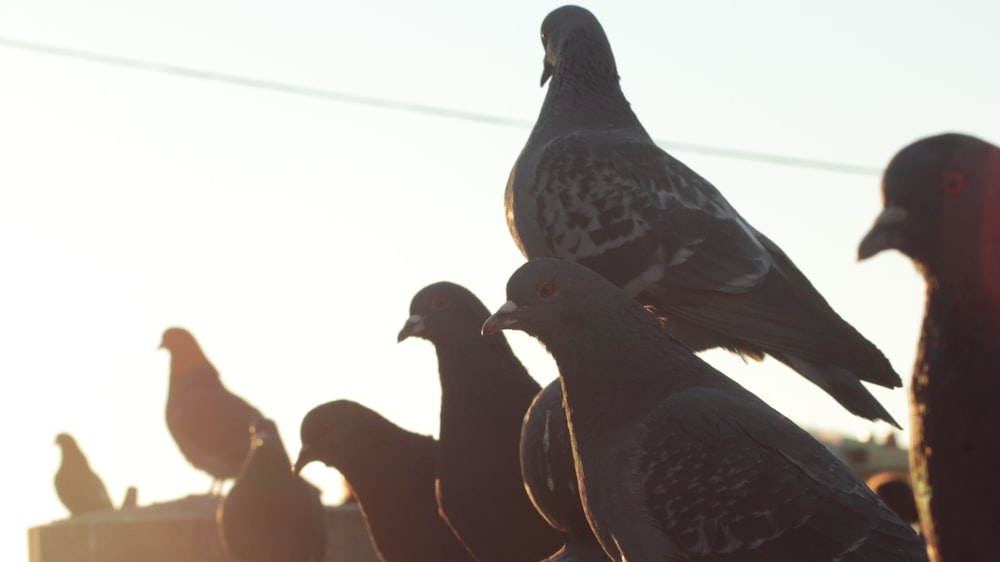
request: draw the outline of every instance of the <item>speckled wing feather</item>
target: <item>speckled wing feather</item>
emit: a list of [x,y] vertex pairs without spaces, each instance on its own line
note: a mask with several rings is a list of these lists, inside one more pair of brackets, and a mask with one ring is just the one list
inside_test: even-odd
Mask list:
[[691,389],[676,394],[660,405],[645,423],[647,431],[641,438],[643,453],[638,462],[647,507],[665,535],[691,560],[748,561],[801,560],[924,560],[919,541],[886,541],[893,549],[905,544],[912,552],[884,550],[881,534],[897,538],[912,535],[910,530],[818,442],[785,418],[777,417],[758,399],[723,389]]
[[752,234],[752,230],[712,185],[634,131],[623,130],[578,131],[557,137],[542,147],[534,173],[512,181],[530,181],[531,188],[524,193],[527,199],[536,201],[535,213],[540,230],[538,240],[523,240],[527,256],[550,255],[578,262],[608,274],[610,279],[631,294],[666,278],[668,283],[681,288],[739,293],[758,286],[770,267],[768,254]]

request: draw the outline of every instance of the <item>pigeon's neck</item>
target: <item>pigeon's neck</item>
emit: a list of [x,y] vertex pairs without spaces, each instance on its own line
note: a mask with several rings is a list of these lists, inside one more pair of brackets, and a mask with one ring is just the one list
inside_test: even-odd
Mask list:
[[[579,424],[592,425],[599,432],[613,431],[616,419],[626,420],[654,408],[665,396],[692,386],[709,386],[719,383],[711,373],[705,374],[703,364],[694,354],[670,337],[653,315],[629,302],[624,303],[595,317],[595,321],[580,323],[576,333],[558,337],[548,347],[557,361],[567,402],[571,404],[570,425]],[[622,411],[622,405],[627,405],[628,411]]]
[[1000,387],[1000,305],[986,290],[947,290],[929,279],[927,293],[926,308],[918,352],[916,377],[920,378],[922,369],[930,368],[934,373],[935,380],[923,380],[917,387],[916,394],[937,384],[950,384],[955,377],[986,377],[991,380],[983,380],[976,384]]
[[180,358],[172,358],[170,369],[169,385],[171,389],[179,387],[208,385],[213,386],[222,386],[218,373],[213,366],[202,357],[200,361],[182,357]]
[[574,129],[613,129],[630,128],[646,133],[622,92],[613,58],[577,53],[567,53],[559,62],[554,72],[537,122],[531,136],[539,137],[551,132],[564,132]]
[[460,344],[456,342],[438,348],[439,370],[442,390],[440,416],[440,447],[443,457],[468,454],[468,450],[482,450],[484,454],[505,456],[505,452],[488,447],[488,443],[507,442],[518,433],[519,423],[540,387],[515,356],[503,337],[496,335],[487,336],[475,335],[474,339]]
[[78,446],[72,445],[64,445],[62,451],[64,464],[73,464],[79,466],[89,466],[89,463]]
[[360,445],[365,451],[355,448],[350,452],[351,459],[346,459],[336,467],[345,475],[369,523],[369,529],[384,529],[390,537],[395,530],[385,529],[387,525],[391,527],[394,521],[403,521],[407,527],[413,523],[399,513],[423,513],[418,506],[422,503],[429,506],[435,505],[434,489],[436,449],[430,437],[399,431],[375,438]]
[[442,394],[443,399],[453,399],[457,401],[491,401],[491,397],[512,393],[516,395],[528,394],[532,399],[540,388],[519,361],[502,335],[483,336],[479,334],[466,334],[436,346]]

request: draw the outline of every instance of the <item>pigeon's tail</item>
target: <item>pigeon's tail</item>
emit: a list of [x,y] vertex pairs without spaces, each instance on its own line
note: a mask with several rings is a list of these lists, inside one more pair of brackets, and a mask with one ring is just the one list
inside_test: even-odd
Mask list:
[[772,353],[772,356],[793,368],[797,372],[821,388],[849,411],[858,416],[871,420],[882,420],[901,430],[900,425],[865,387],[854,373],[845,368],[832,365],[819,365],[788,354]]
[[767,354],[784,363],[821,388],[852,413],[869,420],[881,419],[895,426],[900,426],[860,381],[865,381],[891,388],[900,386],[902,381],[879,350],[832,310],[817,293],[813,299],[792,299],[794,306],[776,306],[772,304],[782,289],[791,292],[779,277],[771,277],[762,289],[745,294],[721,295],[678,303],[678,291],[669,291],[660,286],[652,286],[639,295],[640,300],[664,319],[667,330],[684,344],[696,351],[712,347],[722,347],[749,359],[761,359]]
[[886,516],[880,519],[876,528],[841,559],[845,562],[892,561],[902,561],[925,562],[929,559],[924,542],[909,525],[896,517]]

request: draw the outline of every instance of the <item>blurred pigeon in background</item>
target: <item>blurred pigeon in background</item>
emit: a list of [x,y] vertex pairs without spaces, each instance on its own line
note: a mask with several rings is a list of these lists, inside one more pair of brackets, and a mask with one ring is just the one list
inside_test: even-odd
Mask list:
[[207,359],[194,337],[185,329],[173,327],[164,332],[160,348],[168,350],[171,355],[169,385],[166,409],[166,421],[171,434],[184,456],[193,466],[210,474],[214,479],[210,492],[220,493],[223,481],[237,476],[250,450],[247,429],[252,422],[263,417],[259,411],[241,398],[228,391],[221,382],[217,371]]
[[860,260],[894,248],[911,258],[927,281],[926,308],[911,388],[911,413],[910,464],[921,524],[932,559],[949,561],[990,560],[997,558],[996,530],[1000,528],[1000,487],[997,482],[1000,448],[995,429],[1000,426],[1000,409],[994,404],[1000,391],[1000,148],[980,139],[962,134],[943,134],[916,141],[897,153],[886,168],[882,185],[884,209],[858,247]]
[[404,430],[370,409],[350,400],[337,400],[316,407],[307,414],[301,424],[301,449],[294,469],[297,474],[309,463],[317,460],[340,471],[347,480],[366,521],[373,545],[383,562],[445,561],[450,562],[472,562],[473,558],[439,514],[435,493],[436,442],[433,438]]
[[55,489],[60,500],[73,516],[97,511],[110,510],[114,509],[106,489],[100,478],[91,468],[88,461],[72,436],[65,433],[61,433],[56,436],[56,444],[61,448],[62,460],[55,476]]
[[220,504],[217,514],[219,532],[227,551],[245,562],[320,562],[325,558],[326,544],[326,512],[321,502],[319,490],[294,473],[288,456],[274,422],[266,419],[257,419],[250,427],[250,452],[232,488]]

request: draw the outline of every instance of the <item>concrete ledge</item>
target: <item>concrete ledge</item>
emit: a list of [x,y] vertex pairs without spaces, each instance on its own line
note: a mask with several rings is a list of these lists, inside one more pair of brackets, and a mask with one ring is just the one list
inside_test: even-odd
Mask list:
[[[28,530],[30,562],[238,562],[223,550],[216,531],[215,516],[218,499],[207,496],[190,496],[174,501],[127,509],[83,515],[32,528]],[[369,538],[364,520],[355,503],[327,508],[327,555],[324,562],[379,562]]]

